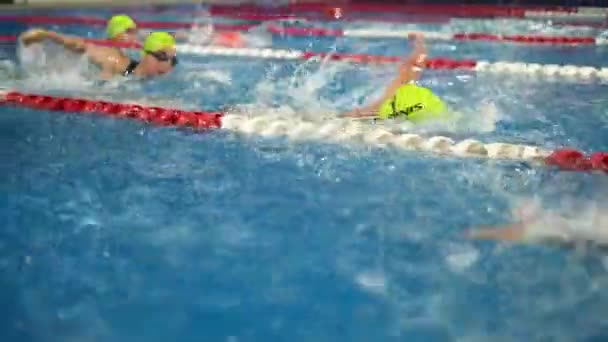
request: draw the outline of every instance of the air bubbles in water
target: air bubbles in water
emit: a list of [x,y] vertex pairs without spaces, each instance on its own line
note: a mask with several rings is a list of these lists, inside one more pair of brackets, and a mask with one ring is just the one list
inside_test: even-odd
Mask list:
[[383,272],[375,271],[368,272],[364,272],[357,275],[356,278],[357,283],[361,286],[366,290],[375,293],[384,293],[386,289],[386,281],[385,276]]
[[262,24],[249,29],[247,33],[243,35],[247,47],[251,47],[252,48],[256,47],[258,48],[267,47],[272,45],[272,38],[273,34],[268,30],[268,25]]
[[448,249],[448,253],[445,257],[445,261],[450,270],[457,273],[462,272],[473,265],[479,258],[479,252],[474,248],[470,246],[464,245],[458,245]]
[[207,44],[211,41],[214,33],[214,29],[212,23],[198,23],[192,27],[188,34],[187,39],[189,43],[196,44],[200,45]]

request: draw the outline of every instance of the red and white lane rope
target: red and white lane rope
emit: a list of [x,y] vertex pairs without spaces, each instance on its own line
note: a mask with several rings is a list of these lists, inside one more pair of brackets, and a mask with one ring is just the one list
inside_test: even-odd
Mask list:
[[485,33],[454,33],[426,32],[391,29],[338,29],[312,28],[282,27],[275,25],[269,25],[268,30],[274,34],[281,34],[295,36],[326,36],[345,37],[368,38],[406,38],[413,33],[420,33],[424,34],[425,38],[432,40],[452,41],[481,41],[508,42],[528,44],[576,45],[604,45],[608,44],[608,39],[591,37],[528,35],[501,35]]
[[[426,38],[433,40],[453,41],[480,41],[507,42],[527,44],[578,45],[608,45],[608,39],[596,37],[525,35],[501,35],[485,33],[456,33],[422,32]],[[393,29],[332,29],[309,27],[283,27],[271,24],[267,26],[268,33],[295,36],[324,36],[370,38],[406,38],[412,31]],[[39,25],[45,24],[66,25],[79,25],[106,26],[106,20],[97,18],[73,17],[50,17],[38,16],[32,17],[0,16],[0,21],[13,21]],[[138,27],[152,29],[190,29],[200,24],[192,22],[178,22],[138,21]],[[250,24],[231,25],[219,24],[214,24],[214,29],[221,31],[245,31],[257,26]]]
[[326,17],[333,19],[348,19],[352,13],[358,14],[365,13],[414,15],[447,15],[451,17],[474,18],[510,18],[573,21],[605,22],[607,12],[605,8],[598,8],[546,6],[545,7],[521,6],[471,5],[396,5],[367,3],[369,4],[347,4],[340,6],[330,6],[318,3],[314,4],[296,4],[275,9],[264,8],[253,5],[240,5],[236,6],[226,5],[215,5],[210,7],[210,14],[215,15],[230,15],[234,17],[249,15],[264,14],[286,15],[295,13],[310,12],[322,13]]
[[459,17],[481,18],[496,17],[509,17],[522,18],[526,16],[526,12],[535,13],[552,13],[559,14],[578,13],[580,9],[555,6],[505,6],[487,5],[415,4],[405,4],[365,3],[337,4],[331,5],[315,2],[311,3],[298,3],[272,8],[264,7],[252,4],[226,5],[210,5],[209,12],[213,15],[238,15],[267,14],[283,15],[306,12],[313,12],[320,13],[335,17],[337,11],[341,12],[341,16],[348,17],[350,13],[402,14],[417,15],[447,15]]
[[[598,68],[587,66],[563,65],[529,63],[513,62],[494,62],[470,60],[457,60],[446,58],[435,58],[427,60],[427,69],[465,69],[482,73],[524,74],[532,76],[553,77],[559,77],[588,80],[598,79],[602,81],[608,80],[608,68]],[[402,57],[377,56],[365,54],[316,53],[293,50],[246,48],[227,48],[207,46],[187,45],[178,45],[177,50],[181,53],[199,55],[211,55],[260,58],[267,59],[302,60],[323,60],[342,61],[354,63],[382,64],[387,63],[398,63]]]
[[502,160],[518,160],[537,165],[556,166],[564,170],[581,171],[600,171],[608,174],[608,153],[598,152],[587,156],[582,152],[572,149],[562,149],[551,151],[533,146],[503,143],[484,143],[471,139],[456,142],[449,137],[441,136],[424,137],[416,134],[408,134],[394,133],[376,125],[367,125],[362,122],[338,118],[319,122],[312,122],[291,118],[283,118],[268,116],[260,116],[250,117],[242,115],[191,111],[85,99],[59,97],[4,91],[0,91],[0,105],[32,108],[42,110],[89,114],[94,113],[119,118],[129,118],[164,126],[181,126],[204,130],[220,128],[247,135],[256,135],[268,137],[287,137],[293,140],[309,140],[341,142],[358,142],[380,147],[388,146],[399,149],[426,152],[446,156],[480,158]]

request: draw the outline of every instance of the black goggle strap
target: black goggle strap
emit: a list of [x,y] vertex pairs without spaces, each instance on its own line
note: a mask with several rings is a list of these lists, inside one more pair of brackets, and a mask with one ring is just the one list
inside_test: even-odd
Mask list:
[[145,51],[146,53],[151,55],[161,62],[170,61],[172,65],[173,66],[177,65],[178,61],[176,56],[168,57],[166,53],[164,52],[157,52]]

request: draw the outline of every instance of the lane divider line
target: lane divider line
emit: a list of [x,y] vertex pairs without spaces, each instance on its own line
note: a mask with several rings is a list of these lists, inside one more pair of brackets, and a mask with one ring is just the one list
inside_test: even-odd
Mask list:
[[[586,66],[529,63],[515,62],[498,62],[480,61],[469,59],[457,60],[446,58],[433,58],[426,61],[426,67],[430,69],[445,70],[463,69],[483,73],[514,74],[525,74],[530,76],[557,77],[588,80],[597,79],[603,81],[608,80],[608,68],[598,68]],[[251,57],[267,59],[302,60],[335,61],[341,61],[354,63],[377,64],[398,63],[403,57],[368,55],[370,54],[351,54],[306,52],[294,50],[247,48],[228,48],[208,46],[200,46],[183,44],[176,47],[178,51],[183,54],[246,57]]]
[[226,5],[212,5],[208,8],[211,15],[250,15],[263,14],[286,15],[305,12],[313,12],[335,17],[335,13],[338,9],[346,19],[350,13],[404,14],[419,15],[448,15],[454,17],[485,18],[505,17],[516,18],[524,18],[527,12],[538,14],[544,13],[559,14],[578,13],[579,8],[554,6],[508,6],[486,5],[464,5],[426,4],[422,5],[410,4],[401,5],[392,4],[361,3],[338,5],[331,5],[316,3],[298,3],[285,6],[270,8],[252,4]]
[[336,118],[318,122],[313,122],[290,118],[281,118],[270,116],[249,116],[211,112],[184,111],[176,109],[76,98],[71,98],[22,93],[14,91],[0,91],[0,105],[30,108],[40,110],[87,114],[93,113],[118,118],[129,118],[161,126],[182,126],[200,130],[223,129],[246,135],[256,135],[266,137],[287,137],[292,140],[299,141],[309,140],[339,142],[356,142],[379,147],[391,147],[403,150],[431,153],[439,156],[521,161],[534,165],[553,166],[563,170],[574,171],[598,171],[608,174],[608,152],[598,152],[588,155],[578,150],[566,148],[550,151],[534,146],[496,142],[492,143],[485,143],[472,139],[456,142],[449,137],[441,136],[424,137],[417,134],[395,133],[374,125],[366,125],[359,121]]
[[[463,18],[516,18],[521,19],[563,21],[566,25],[569,21],[574,23],[581,22],[605,24],[608,12],[605,8],[591,7],[537,6],[468,5],[400,5],[378,4],[349,4],[328,6],[323,4],[314,3],[310,4],[296,4],[275,8],[266,8],[254,5],[213,5],[209,7],[211,15],[239,17],[240,16],[265,15],[291,15],[297,13],[315,12],[330,20],[346,20],[353,19],[352,13],[368,15],[372,13],[389,14],[444,16]],[[375,21],[383,21],[383,18],[376,16]]]

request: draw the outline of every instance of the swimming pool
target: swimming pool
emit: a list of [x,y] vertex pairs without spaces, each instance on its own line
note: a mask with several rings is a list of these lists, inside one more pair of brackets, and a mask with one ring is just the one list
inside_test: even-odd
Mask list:
[[[599,341],[606,338],[607,276],[603,257],[538,246],[507,246],[466,241],[461,234],[466,227],[512,221],[511,209],[534,196],[546,205],[570,211],[602,201],[608,188],[605,176],[531,167],[522,163],[453,158],[367,146],[239,135],[220,130],[200,133],[178,128],[149,126],[135,121],[0,107],[4,153],[1,216],[7,218],[0,233],[0,262],[4,319],[0,331],[3,341],[362,341]],[[15,44],[3,44],[1,74],[3,86],[21,91],[158,104],[180,108],[219,110],[226,106],[250,106],[258,113],[315,118],[350,108],[378,91],[392,74],[391,67],[183,55],[178,69],[164,80],[102,84],[90,81],[76,58],[47,51],[46,67],[24,75],[15,63]],[[457,138],[524,143],[549,148],[568,146],[588,151],[606,150],[608,127],[606,86],[596,82],[449,71],[427,71],[422,82],[471,118],[467,125],[445,133],[446,128],[422,127],[420,133],[437,132]],[[431,54],[463,58],[602,66],[608,54],[602,47],[560,47],[471,42],[429,42]],[[399,40],[369,40],[344,38],[276,37],[260,33],[249,36],[259,45],[303,50],[363,52],[384,55],[404,55],[409,47]],[[56,30],[101,38],[101,28],[55,26]],[[544,30],[537,23],[499,22],[505,31]],[[461,20],[453,31],[479,31],[480,22]],[[183,14],[146,14],[146,19],[189,20]],[[15,34],[26,27],[3,21],[3,34]],[[61,12],[61,15],[104,15],[93,11]],[[420,24],[426,30],[446,30],[450,27]],[[545,30],[586,30],[550,27]],[[62,71],[48,72],[49,64]]]

